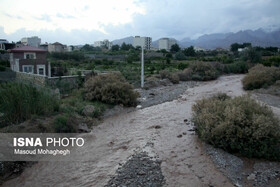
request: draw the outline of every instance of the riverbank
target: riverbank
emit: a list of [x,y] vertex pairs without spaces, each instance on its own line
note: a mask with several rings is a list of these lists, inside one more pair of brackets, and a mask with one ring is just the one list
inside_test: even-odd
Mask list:
[[[40,186],[44,185],[77,186],[114,186],[114,184],[125,184],[130,179],[125,177],[137,172],[139,180],[142,180],[147,170],[150,166],[154,166],[153,175],[148,179],[152,180],[158,177],[162,180],[159,186],[241,186],[260,186],[279,185],[278,175],[279,163],[270,162],[257,160],[245,159],[229,154],[202,143],[197,137],[194,132],[194,127],[191,122],[192,112],[191,108],[197,99],[211,96],[219,92],[224,92],[231,96],[237,96],[247,93],[243,91],[241,81],[244,75],[233,75],[229,76],[222,76],[217,80],[197,83],[197,86],[179,84],[184,90],[182,94],[175,100],[158,104],[145,108],[145,101],[153,100],[164,101],[155,97],[162,98],[168,98],[168,96],[161,96],[160,92],[167,92],[167,90],[176,92],[176,87],[164,87],[147,90],[141,96],[143,98],[143,108],[126,113],[112,115],[103,120],[102,124],[95,127],[89,135],[93,138],[77,156],[80,160],[86,157],[87,162],[41,162],[25,170],[22,175],[5,183],[4,186]],[[137,167],[129,167],[131,164]],[[144,184],[150,184],[148,180]]]

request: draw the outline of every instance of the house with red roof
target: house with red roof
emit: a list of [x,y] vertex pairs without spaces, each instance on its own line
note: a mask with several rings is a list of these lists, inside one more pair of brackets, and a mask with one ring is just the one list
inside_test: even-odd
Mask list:
[[9,50],[10,54],[10,65],[12,70],[18,72],[22,72],[36,74],[44,76],[48,76],[48,65],[46,59],[47,50],[46,50],[31,46],[24,46],[20,47]]

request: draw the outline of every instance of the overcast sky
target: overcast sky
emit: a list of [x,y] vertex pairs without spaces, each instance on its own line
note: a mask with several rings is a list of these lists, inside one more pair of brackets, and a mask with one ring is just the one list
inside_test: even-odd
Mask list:
[[43,42],[47,42],[51,43],[57,41],[66,44],[83,44],[87,43],[92,44],[96,41],[106,39],[113,40],[135,35],[146,36],[151,36],[154,40],[164,37],[172,37],[180,40],[186,37],[195,38],[204,34],[231,32],[236,32],[240,30],[277,27],[280,28],[280,0],[173,0],[0,0],[0,37],[12,41],[19,41],[22,37],[39,36]]

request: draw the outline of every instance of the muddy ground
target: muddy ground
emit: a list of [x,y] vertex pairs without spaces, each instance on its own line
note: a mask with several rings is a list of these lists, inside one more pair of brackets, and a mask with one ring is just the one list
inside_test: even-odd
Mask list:
[[[212,147],[201,142],[195,134],[193,125],[191,121],[191,107],[197,99],[210,96],[219,92],[224,92],[231,96],[246,94],[242,88],[241,81],[243,75],[222,76],[218,80],[200,83],[186,83],[177,85],[184,91],[177,89],[176,85],[157,88],[146,90],[141,93],[142,109],[132,110],[128,113],[119,106],[117,110],[125,112],[120,114],[112,113],[88,135],[93,140],[86,144],[84,149],[75,155],[77,160],[85,160],[77,162],[41,162],[25,170],[21,176],[6,182],[3,186],[135,186],[136,182],[130,179],[137,177],[140,186],[235,186],[280,186],[279,163],[241,158]],[[280,117],[279,108],[274,105],[273,109]],[[167,100],[173,100],[172,96],[178,99],[166,103]],[[147,175],[148,170],[153,173]]]

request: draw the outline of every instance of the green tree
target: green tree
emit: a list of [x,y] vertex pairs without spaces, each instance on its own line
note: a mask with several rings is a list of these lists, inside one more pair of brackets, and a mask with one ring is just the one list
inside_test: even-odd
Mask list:
[[187,56],[191,56],[192,57],[196,56],[196,53],[193,46],[191,46],[189,47],[185,49],[184,49],[183,53]]
[[130,48],[130,46],[123,42],[120,48],[121,50],[128,51]]
[[111,49],[113,51],[119,51],[120,47],[119,45],[113,45]]
[[237,43],[233,43],[232,45],[231,43],[230,50],[233,52],[237,52],[240,45]]
[[89,45],[90,44],[85,44],[81,49],[81,51],[94,51],[94,47]]
[[180,48],[178,44],[174,44],[173,46],[172,44],[170,51],[173,52],[179,52],[180,50]]
[[261,52],[257,51],[256,48],[252,47],[249,47],[249,49],[245,51],[245,55],[249,61],[249,62],[253,63],[257,63],[261,62]]
[[180,51],[175,54],[175,59],[178,60],[186,60],[186,57],[183,52]]

